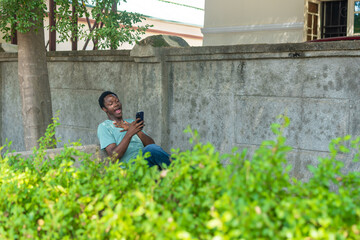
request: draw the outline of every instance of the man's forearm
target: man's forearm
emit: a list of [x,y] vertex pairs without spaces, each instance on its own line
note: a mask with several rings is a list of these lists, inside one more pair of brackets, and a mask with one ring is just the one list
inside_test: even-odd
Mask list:
[[109,156],[113,157],[120,160],[122,158],[126,151],[129,145],[131,140],[131,136],[127,136],[125,135],[124,137],[119,144],[120,145],[115,145],[115,144],[108,149],[106,149]]
[[155,144],[154,140],[152,138],[141,131],[137,133],[138,136],[142,142],[144,146],[146,146],[150,144]]

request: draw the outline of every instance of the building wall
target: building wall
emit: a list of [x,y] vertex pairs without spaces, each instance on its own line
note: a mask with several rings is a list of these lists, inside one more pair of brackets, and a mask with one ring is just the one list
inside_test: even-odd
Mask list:
[[304,0],[274,0],[270,1],[266,0],[251,1],[241,0],[225,0],[221,1],[211,0],[205,0],[205,18],[203,31],[204,37],[203,46],[222,45],[227,45],[255,43],[290,43],[303,41],[304,17]]
[[155,26],[152,28],[148,29],[147,33],[142,37],[145,38],[152,35],[157,35],[162,34],[176,36],[183,38],[190,46],[202,46],[203,39],[203,35],[201,32],[201,27],[196,25],[192,25],[176,22],[166,21],[159,19],[155,19],[147,18],[147,20],[143,23],[146,23]]
[[0,43],[5,43],[6,42],[3,38],[4,34],[2,33],[0,33]]
[[[326,157],[328,153],[328,143],[334,138],[347,135],[360,136],[360,74],[358,70],[358,63],[360,59],[360,48],[356,42],[320,42],[314,43],[247,45],[177,48],[154,48],[150,46],[136,46],[133,50],[70,52],[56,52],[48,53],[48,62],[53,111],[60,110],[60,126],[57,131],[57,137],[62,139],[60,146],[69,141],[81,140],[83,145],[98,144],[96,133],[97,125],[107,117],[98,106],[97,99],[103,90],[112,90],[118,94],[123,105],[125,118],[133,118],[137,110],[145,110],[146,131],[167,150],[178,148],[184,150],[192,148],[188,141],[190,136],[182,131],[189,125],[199,131],[202,143],[210,142],[222,153],[229,153],[233,147],[248,148],[250,154],[265,140],[275,139],[270,129],[271,123],[277,122],[278,114],[285,114],[291,118],[291,125],[285,132],[287,142],[294,150],[287,156],[294,167],[294,175],[306,179],[310,174],[305,170],[308,164],[316,164],[318,157]],[[13,141],[13,148],[18,151],[25,149],[22,138],[21,104],[17,76],[17,53],[0,53],[2,86],[1,95],[1,106],[2,126],[1,137],[3,145],[6,138]],[[360,166],[350,161],[350,156],[340,155],[347,170],[359,170]]]
[[[149,28],[145,34],[140,37],[143,39],[149,36],[162,34],[167,35],[177,36],[183,38],[191,46],[202,46],[203,37],[200,26],[185,24],[158,19],[152,18],[147,18],[139,25],[147,25],[145,24],[153,25],[153,27]],[[68,41],[63,43],[56,43],[56,51],[71,51],[71,43],[72,42]],[[135,44],[123,43],[118,49],[132,49]],[[82,50],[85,43],[85,39],[78,39],[78,50]],[[49,31],[46,29],[44,29],[45,33],[45,41],[47,44],[49,37]],[[87,46],[86,50],[93,50],[93,44],[91,40]],[[87,27],[87,23],[85,19],[80,19],[78,24],[83,24]],[[44,18],[45,25],[48,25],[48,18]]]

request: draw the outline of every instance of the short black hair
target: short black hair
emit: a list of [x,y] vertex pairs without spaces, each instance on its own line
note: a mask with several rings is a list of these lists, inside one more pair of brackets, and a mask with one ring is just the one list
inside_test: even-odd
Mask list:
[[114,93],[110,91],[106,91],[104,92],[100,95],[100,96],[98,100],[99,102],[100,108],[104,108],[105,107],[104,102],[105,97],[109,95],[113,95],[117,97],[118,99],[118,96]]

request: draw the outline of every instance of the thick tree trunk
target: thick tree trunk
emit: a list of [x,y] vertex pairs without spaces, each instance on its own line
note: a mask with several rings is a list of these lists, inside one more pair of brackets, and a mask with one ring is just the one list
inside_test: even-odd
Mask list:
[[38,31],[30,31],[26,33],[22,33],[18,32],[18,72],[22,102],[22,111],[24,134],[25,150],[31,150],[34,146],[38,146],[37,140],[44,135],[47,126],[51,123],[52,113],[51,97],[47,66],[44,33],[42,28]]

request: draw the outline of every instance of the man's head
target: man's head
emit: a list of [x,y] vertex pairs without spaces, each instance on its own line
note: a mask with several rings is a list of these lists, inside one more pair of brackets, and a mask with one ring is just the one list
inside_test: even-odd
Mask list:
[[108,91],[104,91],[99,98],[99,104],[103,111],[108,115],[109,119],[114,120],[118,119],[122,119],[122,105],[119,100],[117,95],[115,93]]
[[110,91],[106,91],[104,92],[100,95],[100,96],[98,100],[100,107],[100,108],[104,108],[105,107],[104,102],[105,97],[109,96],[107,95],[112,95],[116,97],[117,98],[119,97],[114,93]]

